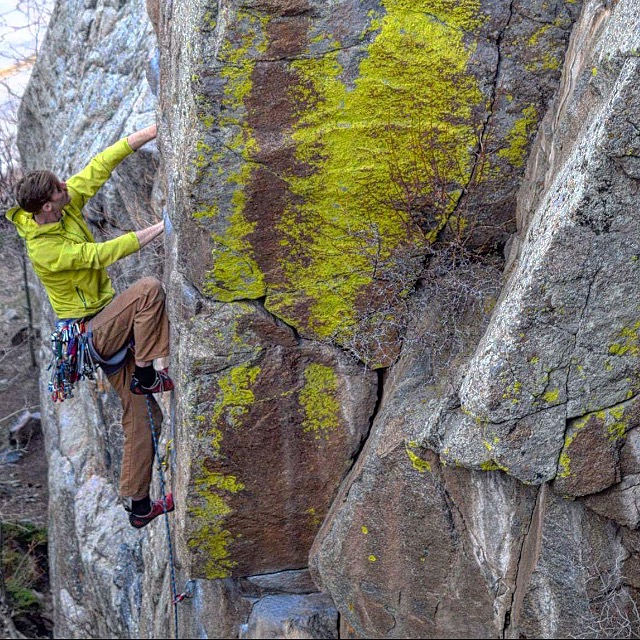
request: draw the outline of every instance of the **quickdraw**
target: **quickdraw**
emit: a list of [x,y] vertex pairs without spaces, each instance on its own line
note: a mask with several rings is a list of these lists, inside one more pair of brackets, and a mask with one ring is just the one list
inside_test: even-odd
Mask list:
[[174,597],[173,603],[174,605],[179,603],[186,599],[192,598],[193,597],[196,584],[196,580],[188,580],[185,585],[184,591]]
[[52,370],[48,388],[54,402],[61,401],[73,397],[73,389],[76,382],[85,378],[94,379],[94,373],[97,365],[94,361],[89,349],[86,328],[86,322],[82,320],[59,321],[51,335],[52,360],[47,370]]

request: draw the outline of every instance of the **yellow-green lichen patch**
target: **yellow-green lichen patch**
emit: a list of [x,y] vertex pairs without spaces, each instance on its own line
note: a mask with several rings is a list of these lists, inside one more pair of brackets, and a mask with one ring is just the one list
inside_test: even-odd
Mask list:
[[604,419],[610,441],[614,442],[622,438],[624,438],[628,429],[628,419],[624,419],[625,408],[620,406],[609,409],[605,414]]
[[312,528],[317,529],[320,525],[322,523],[322,519],[319,515],[317,511],[314,507],[310,507],[310,508],[306,510],[307,516],[308,514],[310,525],[311,523]]
[[557,476],[561,478],[565,478],[571,475],[569,450],[578,433],[585,427],[593,414],[588,414],[577,420],[573,421],[570,429],[565,438],[564,446],[560,456],[559,461]]
[[543,36],[555,25],[548,23],[542,26],[533,33],[528,39],[527,44],[530,46],[536,46],[541,38]]
[[432,468],[430,463],[426,460],[422,459],[415,451],[415,449],[419,449],[419,446],[417,442],[410,441],[405,443],[405,450],[411,462],[414,469],[421,473],[427,472],[431,472]]
[[260,367],[242,364],[231,369],[229,373],[218,380],[219,394],[212,413],[211,420],[213,426],[225,424],[232,427],[238,427],[240,423],[240,417],[248,412],[249,407],[254,403],[255,397],[251,388],[260,372]]
[[366,535],[370,532],[369,531],[367,527],[363,525],[361,528],[361,532],[365,535]]
[[495,471],[499,470],[501,471],[508,472],[508,467],[501,465],[494,460],[489,460],[481,463],[481,471]]
[[611,445],[625,437],[629,427],[629,419],[625,417],[626,404],[622,404],[610,408],[589,413],[573,421],[567,434],[562,452],[559,459],[558,471],[557,476],[560,478],[565,478],[571,475],[570,460],[570,455],[571,447],[576,438],[591,420],[595,420],[595,424],[599,425],[603,428],[602,436],[607,438]]
[[244,485],[236,476],[210,470],[210,466],[215,464],[223,457],[222,446],[225,428],[239,428],[241,421],[241,417],[247,413],[255,398],[251,388],[260,372],[260,367],[242,364],[233,368],[218,380],[218,392],[214,406],[209,415],[199,415],[195,417],[197,423],[206,428],[205,437],[211,438],[208,442],[209,457],[200,467],[200,471],[194,474],[195,493],[199,497],[196,506],[190,508],[194,531],[189,540],[189,545],[203,554],[205,570],[208,579],[214,579],[228,577],[236,563],[230,558],[229,547],[236,538],[225,525],[227,518],[233,511],[230,505],[231,497],[244,489]]
[[[234,212],[230,215],[227,228],[224,234],[215,233],[211,235],[213,246],[212,251],[214,267],[206,273],[206,280],[203,286],[204,293],[222,302],[229,302],[241,299],[255,299],[263,296],[266,291],[264,277],[253,255],[253,251],[247,238],[253,231],[256,225],[247,221],[242,212],[244,206],[234,206]],[[244,200],[244,193],[237,190],[233,197],[234,205]]]
[[530,105],[522,111],[522,116],[517,120],[512,129],[507,136],[507,147],[498,152],[498,156],[508,161],[509,164],[514,167],[521,167],[524,163],[529,143],[534,133],[538,123],[538,113],[535,105]]
[[610,345],[608,350],[610,355],[622,356],[626,354],[634,356],[640,355],[640,348],[638,340],[638,333],[640,329],[640,320],[631,326],[623,327],[618,334],[620,340]]
[[503,400],[510,400],[512,404],[518,404],[520,401],[519,397],[522,391],[522,384],[519,380],[514,380],[511,384],[507,386],[502,396]]
[[202,554],[206,576],[209,580],[229,577],[233,568],[236,564],[231,557],[229,547],[236,538],[225,526],[225,521],[232,510],[228,503],[228,497],[243,490],[244,486],[235,476],[206,471],[203,466],[201,475],[196,481],[196,492],[200,499],[201,505],[190,507],[190,513],[195,525],[195,531],[189,538],[188,545]]
[[316,440],[324,439],[329,441],[330,433],[338,429],[340,422],[340,404],[337,397],[338,382],[336,374],[332,367],[318,364],[310,364],[304,371],[305,383],[299,394],[299,401],[304,413],[302,426],[304,432],[313,434]]
[[[295,61],[292,65],[300,80],[291,95],[299,106],[298,122],[292,133],[298,161],[310,168],[306,173],[287,176],[291,191],[296,197],[277,226],[291,252],[281,266],[286,279],[268,293],[268,309],[300,327],[296,308],[301,298],[309,300],[306,327],[321,337],[347,339],[358,322],[356,303],[367,287],[377,285],[376,277],[396,268],[406,255],[419,253],[426,242],[433,241],[454,210],[462,189],[469,181],[480,124],[473,124],[472,109],[484,101],[477,82],[466,69],[475,44],[464,37],[482,21],[477,1],[460,3],[429,0],[383,0],[385,13],[373,18],[369,32],[376,34],[352,84],[346,85],[339,51],[340,43],[324,36],[323,49],[332,52]],[[419,226],[415,220],[427,209],[429,222]]]
[[[234,15],[232,34],[225,39],[218,57],[222,64],[219,76],[226,82],[222,102],[224,116],[218,119],[217,126],[235,132],[229,142],[225,144],[225,154],[217,152],[213,155],[203,141],[198,143],[197,163],[202,167],[209,156],[211,163],[227,154],[234,158],[238,168],[229,172],[226,179],[225,203],[216,199],[210,207],[195,214],[197,218],[214,218],[216,226],[223,230],[212,233],[214,268],[207,273],[203,289],[206,294],[218,300],[225,302],[246,298],[253,299],[263,296],[266,291],[264,277],[255,259],[252,247],[248,239],[256,225],[245,218],[246,195],[245,190],[253,171],[252,159],[256,154],[258,146],[247,120],[244,104],[252,89],[252,78],[257,56],[265,52],[267,45],[266,29],[269,19],[244,11],[239,11]],[[211,116],[207,113],[202,120],[207,130],[211,128]],[[230,211],[225,220],[219,220],[221,210]]]
[[546,23],[536,30],[527,40],[527,44],[531,49],[528,50],[527,61],[524,66],[527,71],[532,72],[555,70],[559,69],[561,62],[561,54],[554,50],[554,36],[548,32],[556,28],[565,28],[569,25],[564,24],[559,17],[552,23]]
[[252,89],[252,75],[258,57],[265,53],[268,45],[266,31],[271,18],[265,14],[261,15],[245,10],[237,10],[233,16],[230,33],[225,39],[217,56],[222,66],[220,75],[225,81],[223,104],[227,109],[229,121],[225,120],[220,121],[220,125],[235,124],[240,124],[237,118],[237,112],[243,110],[245,100],[249,95]]
[[560,396],[560,392],[558,388],[556,388],[546,392],[542,395],[542,399],[549,404],[553,404],[557,402]]

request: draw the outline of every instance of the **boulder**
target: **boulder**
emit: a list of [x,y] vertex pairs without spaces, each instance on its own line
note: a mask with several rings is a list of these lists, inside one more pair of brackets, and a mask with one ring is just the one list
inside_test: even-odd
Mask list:
[[258,638],[327,639],[338,638],[338,615],[330,598],[322,594],[311,594],[306,596],[296,595],[269,596],[262,599],[254,605],[247,623],[241,629],[238,637],[244,639]]

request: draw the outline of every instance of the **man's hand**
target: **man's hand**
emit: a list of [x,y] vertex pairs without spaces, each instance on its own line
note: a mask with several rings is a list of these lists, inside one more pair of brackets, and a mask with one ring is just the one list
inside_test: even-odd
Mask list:
[[154,239],[164,232],[164,221],[162,221],[145,229],[135,232],[141,248],[147,245]]
[[128,136],[127,140],[132,149],[135,151],[148,142],[156,138],[157,132],[157,125],[155,124],[140,130]]

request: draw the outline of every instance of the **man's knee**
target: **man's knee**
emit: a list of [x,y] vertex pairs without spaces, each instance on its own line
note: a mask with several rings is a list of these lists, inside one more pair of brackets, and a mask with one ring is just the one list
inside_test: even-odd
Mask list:
[[156,277],[149,276],[139,280],[136,284],[141,290],[151,298],[160,299],[164,299],[165,295],[162,283]]

